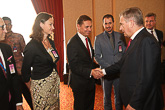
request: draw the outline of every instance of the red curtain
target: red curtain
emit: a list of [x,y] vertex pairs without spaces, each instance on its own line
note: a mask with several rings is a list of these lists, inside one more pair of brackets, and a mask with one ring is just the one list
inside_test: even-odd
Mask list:
[[52,14],[54,18],[54,27],[55,25],[54,34],[54,39],[55,45],[58,51],[60,58],[60,59],[57,64],[57,70],[58,70],[61,81],[63,81],[63,70],[64,66],[63,68],[64,62],[64,49],[63,42],[64,44],[63,39],[64,41],[63,36],[63,9],[62,0],[31,0],[33,5],[35,9],[37,14],[40,12],[47,12]]

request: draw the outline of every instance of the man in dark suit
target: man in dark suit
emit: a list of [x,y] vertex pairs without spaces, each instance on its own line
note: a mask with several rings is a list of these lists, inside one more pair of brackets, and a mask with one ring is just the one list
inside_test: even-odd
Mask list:
[[[114,23],[114,19],[112,15],[108,14],[105,14],[103,18],[103,26],[105,30],[104,32],[100,34],[95,37],[95,58],[98,63],[101,67],[101,68],[105,68],[119,61],[121,58],[126,48],[125,45],[125,37],[121,33],[114,31],[113,32]],[[114,87],[114,92],[115,106],[116,110],[122,110],[122,106],[123,107],[120,100],[119,91],[119,75],[117,75],[112,78],[113,77],[109,77],[105,76],[104,78],[101,78],[103,88],[104,96],[104,110],[112,110],[111,95],[112,87]]]
[[31,109],[32,110],[33,110],[31,95],[29,90],[25,83],[23,82],[22,77],[21,70],[22,66],[23,58],[22,54],[25,47],[25,43],[24,39],[22,35],[18,33],[14,33],[12,30],[12,22],[10,18],[8,17],[4,17],[2,18],[6,26],[7,32],[5,36],[5,40],[2,42],[5,43],[11,46],[13,53],[16,65],[18,75],[20,79],[21,91],[21,92],[29,105]]
[[163,32],[159,30],[155,29],[156,25],[156,14],[154,13],[148,13],[145,17],[145,26],[148,32],[154,35],[154,36],[158,42],[161,47],[162,47],[163,37]]
[[78,18],[77,23],[77,29],[78,33],[69,40],[67,47],[67,54],[69,65],[71,70],[71,74],[70,85],[72,89],[74,98],[74,110],[92,110],[94,109],[95,91],[95,82],[94,77],[97,78],[94,76],[100,73],[93,72],[96,64],[93,61],[94,53],[90,40],[88,37],[91,32],[92,28],[92,22],[91,18],[85,15],[82,15]]
[[[163,53],[163,49],[162,51],[163,43],[163,32],[157,29],[155,29],[156,25],[156,14],[154,13],[148,13],[145,17],[145,26],[148,32],[152,34],[152,36],[153,34],[159,44],[161,48],[161,53],[160,53],[162,57]],[[161,72],[161,76],[160,77],[162,78],[160,78],[162,81],[162,83],[164,79],[163,76],[164,76],[162,70]],[[163,68],[163,63],[161,63],[161,68],[163,71],[164,66]],[[161,60],[162,61],[165,59]]]
[[[2,43],[0,43],[0,109],[3,110],[23,110],[22,105],[22,97],[20,92],[19,83],[19,79],[18,77],[16,68],[13,54],[10,46],[6,44]],[[6,28],[3,20],[0,17],[0,41],[4,40],[5,38]]]
[[126,51],[121,60],[115,64],[111,66],[104,69],[103,68],[103,73],[107,75],[111,75],[116,73],[120,71],[120,85],[119,83],[120,92],[123,103],[126,108],[126,110],[160,110],[163,108],[163,100],[161,87],[160,80],[160,47],[156,40],[143,26],[143,18],[142,13],[140,9],[135,7],[132,7],[127,9],[120,14],[120,30],[124,31],[124,35],[130,38],[130,40],[126,49]]

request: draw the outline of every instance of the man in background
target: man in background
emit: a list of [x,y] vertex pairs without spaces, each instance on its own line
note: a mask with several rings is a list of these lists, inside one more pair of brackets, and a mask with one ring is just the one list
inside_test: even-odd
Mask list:
[[[145,26],[147,30],[147,31],[153,35],[154,35],[154,36],[159,44],[161,48],[161,53],[159,54],[163,55],[162,52],[163,54],[163,50],[162,49],[164,45],[165,47],[165,40],[163,43],[163,32],[157,29],[156,28],[156,14],[154,13],[148,13],[145,17]],[[163,60],[160,61],[162,61],[161,66],[161,74],[160,72],[161,76],[160,76],[163,84],[165,77],[165,73],[162,72],[164,71],[165,72],[164,68],[165,62],[164,58]]]
[[90,34],[92,30],[92,19],[86,15],[81,15],[78,19],[76,23],[77,28],[77,32],[69,41],[67,45],[67,55],[69,64],[71,71],[70,85],[72,89],[74,98],[74,110],[94,110],[95,91],[95,79],[100,75],[97,75],[97,77],[95,77],[96,73],[94,72],[94,68],[96,68],[94,61],[94,52],[91,43],[90,39],[88,37]]
[[[6,44],[2,43],[0,43],[0,109],[3,110],[23,110],[22,105],[22,98],[20,90],[18,81],[19,81],[16,68],[13,54],[10,46]],[[0,18],[0,41],[4,40],[5,38],[6,29],[5,24],[2,18]]]
[[[95,41],[95,58],[98,63],[101,67],[101,68],[105,68],[114,64],[120,60],[124,52],[126,47],[125,46],[125,37],[121,33],[113,31],[114,23],[114,19],[112,15],[108,14],[105,14],[103,18],[103,26],[105,31],[102,33],[96,36]],[[104,76],[102,79],[102,84],[104,95],[104,110],[112,110],[112,106],[111,97],[112,85],[114,88],[114,94],[115,104],[116,110],[122,110],[122,103],[120,99],[119,92],[119,75],[117,75],[113,77]]]
[[2,18],[4,21],[6,26],[7,32],[5,38],[4,42],[3,40],[2,42],[7,44],[11,46],[14,56],[14,57],[16,64],[17,71],[20,79],[21,90],[23,95],[24,95],[24,97],[32,110],[33,110],[32,103],[31,95],[29,90],[26,85],[22,80],[21,71],[23,58],[22,54],[25,46],[25,42],[23,36],[21,34],[15,33],[12,32],[12,22],[10,18],[8,17],[4,17]]
[[156,14],[154,13],[148,13],[145,17],[145,26],[148,32],[154,35],[154,36],[161,47],[162,49],[163,36],[163,32],[157,29],[155,29],[156,25]]

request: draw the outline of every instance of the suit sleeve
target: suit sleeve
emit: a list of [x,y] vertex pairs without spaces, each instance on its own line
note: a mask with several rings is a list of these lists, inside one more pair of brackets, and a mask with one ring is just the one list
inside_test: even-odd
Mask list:
[[143,40],[139,48],[140,57],[141,61],[140,61],[141,63],[138,68],[138,75],[135,89],[129,103],[133,108],[138,108],[142,107],[145,102],[144,102],[149,95],[151,96],[152,95],[148,93],[152,93],[155,91],[151,91],[156,89],[158,89],[153,87],[156,87],[156,81],[157,83],[160,77],[159,76],[160,54],[160,49],[157,43],[152,40],[148,37],[144,39]]
[[95,40],[95,45],[94,43],[95,47],[95,58],[99,65],[101,65],[102,68],[110,66],[111,65],[107,63],[102,57],[102,51],[100,43],[100,41],[96,35]]
[[116,63],[110,66],[105,68],[105,71],[107,76],[111,76],[117,73],[119,73],[122,65],[122,59],[120,60]]
[[34,60],[35,52],[35,46],[31,44],[29,44],[25,47],[24,52],[24,56],[23,60],[22,69],[21,68],[22,75],[24,82],[28,82],[30,80],[31,74],[31,68]]
[[73,42],[69,42],[67,46],[67,54],[69,65],[73,74],[76,74],[85,78],[88,79],[90,78],[91,68],[92,67],[83,67],[85,66],[81,64],[80,61],[81,60],[79,56],[80,56],[80,53],[78,53],[79,51],[77,50],[79,50],[76,45],[77,43],[76,44]]

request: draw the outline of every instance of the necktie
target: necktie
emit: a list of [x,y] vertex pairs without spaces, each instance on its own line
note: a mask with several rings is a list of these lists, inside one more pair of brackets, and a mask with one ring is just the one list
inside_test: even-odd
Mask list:
[[114,44],[113,39],[111,34],[109,34],[110,39],[110,43],[111,43],[113,50],[114,48]]
[[153,34],[153,30],[151,30],[151,34],[155,37],[157,41],[159,41],[156,35]]
[[[3,69],[3,73],[6,79],[7,79],[7,76],[5,71],[3,67],[1,66],[2,71]],[[9,90],[9,103],[11,99],[11,94]],[[0,55],[0,63],[3,65],[2,59]]]
[[127,47],[125,51],[127,51],[127,50],[131,43],[132,39],[130,39],[128,43]]
[[89,55],[91,55],[90,52],[88,43],[88,39],[86,38],[85,37],[86,43],[86,47],[88,51]]

